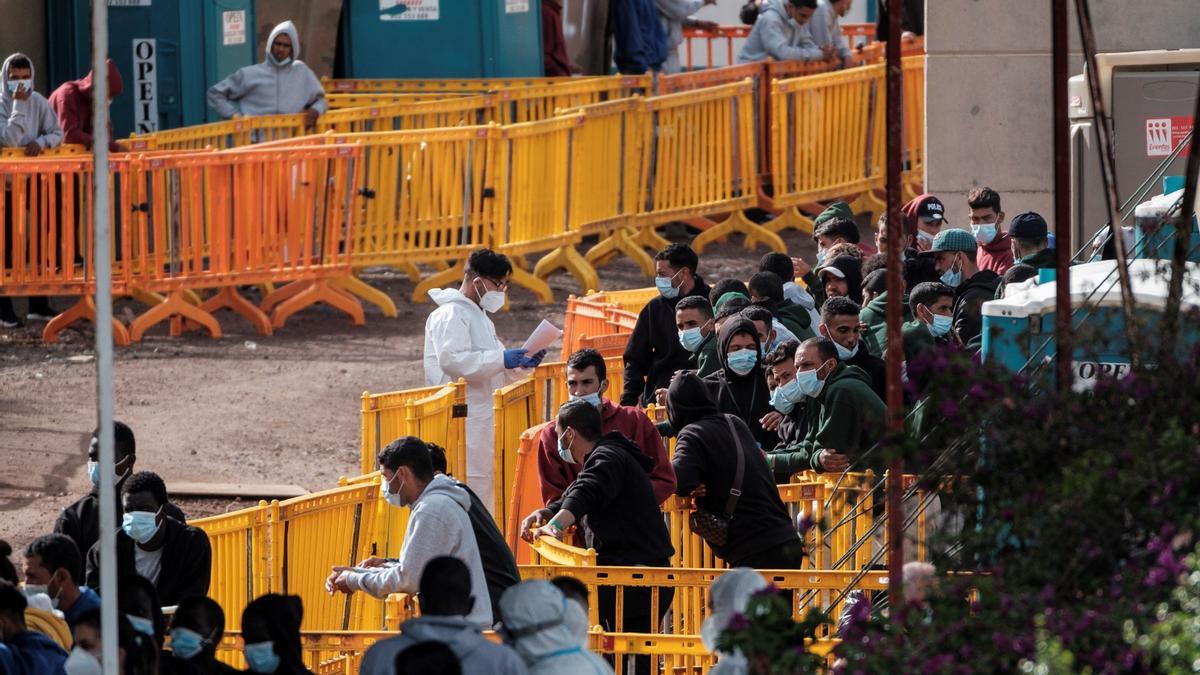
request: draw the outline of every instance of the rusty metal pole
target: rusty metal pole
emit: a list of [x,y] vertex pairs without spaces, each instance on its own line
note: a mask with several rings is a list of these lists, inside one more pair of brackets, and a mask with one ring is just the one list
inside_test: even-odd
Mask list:
[[[1073,376],[1072,309],[1069,277],[1072,251],[1070,213],[1070,151],[1067,91],[1069,66],[1068,59],[1068,25],[1067,0],[1052,0],[1052,77],[1053,133],[1054,203],[1056,246],[1056,308],[1055,331],[1056,353],[1056,379],[1058,391],[1063,394],[1071,389]],[[1114,233],[1120,232],[1113,224]]]
[[[901,182],[903,145],[901,35],[902,0],[888,0],[888,26],[886,46],[886,136],[887,259],[887,301],[886,305],[887,345],[886,349],[888,426],[890,438],[900,440],[904,432],[904,415],[901,378],[901,364],[903,360],[902,307],[905,285],[902,269],[903,230],[901,216]],[[886,484],[886,507],[888,550],[889,605],[892,609],[891,615],[896,622],[902,621],[904,603],[902,582],[903,566],[903,534],[902,489],[903,459],[897,454],[889,463]]]

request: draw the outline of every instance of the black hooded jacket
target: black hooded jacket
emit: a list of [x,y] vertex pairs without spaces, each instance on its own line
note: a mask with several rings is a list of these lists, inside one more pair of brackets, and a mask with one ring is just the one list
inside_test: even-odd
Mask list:
[[[835,268],[843,274],[848,287],[847,297],[859,305],[863,305],[862,282],[862,268],[861,263],[857,258],[847,255],[842,255],[835,258],[821,269]],[[824,286],[822,277],[822,288]]]
[[[184,598],[195,595],[206,596],[209,590],[211,574],[211,546],[207,535],[204,531],[169,517],[164,517],[160,523],[166,534],[162,546],[160,571],[155,585],[159,600],[163,606],[177,605]],[[116,555],[118,575],[136,574],[135,542],[122,529],[116,532]],[[92,588],[99,588],[99,576],[100,546],[98,542],[88,552],[86,558],[86,584]]]
[[725,512],[737,468],[736,443],[729,429],[730,419],[739,438],[744,461],[744,474],[741,490],[728,531],[728,544],[713,551],[732,567],[742,566],[742,561],[749,557],[795,541],[797,534],[781,499],[772,474],[762,453],[754,445],[754,440],[747,427],[738,417],[720,414],[702,381],[692,373],[681,373],[671,383],[668,396],[668,415],[673,427],[681,429],[672,462],[676,475],[678,496],[689,496],[696,487],[702,484],[706,486],[706,496],[695,499],[698,507],[719,515]]
[[967,279],[956,289],[953,307],[953,324],[955,331],[963,343],[974,350],[980,349],[982,342],[982,304],[995,298],[996,292],[1001,282],[1000,276],[992,270],[981,270]]
[[726,320],[718,336],[718,354],[723,368],[703,379],[720,412],[735,415],[742,419],[751,431],[757,443],[766,451],[772,448],[779,442],[775,432],[763,429],[760,419],[773,410],[770,404],[770,393],[761,361],[746,375],[739,375],[728,368],[728,346],[734,335],[744,333],[753,337],[756,349],[761,355],[761,347],[755,324],[747,319],[737,316]]
[[291,595],[267,594],[252,601],[244,610],[242,623],[244,634],[246,624],[252,622],[262,625],[266,630],[273,644],[274,651],[280,658],[279,668],[275,671],[276,675],[313,675],[303,664],[300,637],[300,630],[303,614],[303,605],[300,597]]
[[565,508],[579,520],[587,516],[587,523],[593,535],[598,565],[629,565],[668,566],[674,549],[649,477],[655,460],[646,455],[640,447],[618,432],[612,432],[602,437],[584,459],[583,469],[558,501],[546,506],[552,513]]
[[691,367],[689,362],[691,355],[679,342],[675,313],[677,304],[683,297],[696,296],[708,297],[710,289],[700,277],[696,276],[692,291],[670,300],[660,295],[651,300],[640,312],[624,353],[624,386],[620,403],[624,406],[646,405],[654,402],[656,389],[665,388],[676,371]]

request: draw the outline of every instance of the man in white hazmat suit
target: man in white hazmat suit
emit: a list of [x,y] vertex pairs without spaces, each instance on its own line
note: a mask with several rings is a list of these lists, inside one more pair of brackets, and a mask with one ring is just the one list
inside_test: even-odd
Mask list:
[[612,675],[612,667],[602,658],[589,650],[580,642],[579,625],[586,625],[586,614],[578,603],[568,599],[551,582],[542,580],[529,580],[511,587],[505,591],[500,600],[503,627],[499,631],[506,641],[524,660],[530,675]]
[[306,126],[313,127],[318,117],[329,109],[323,88],[318,78],[306,64],[299,60],[300,44],[298,33],[291,20],[278,24],[271,32],[266,44],[264,61],[238,70],[209,89],[207,96],[208,103],[222,118],[229,119],[238,115],[249,116],[306,113]]
[[466,448],[467,452],[466,482],[489,509],[494,508],[493,477],[493,452],[494,430],[493,391],[527,376],[521,369],[535,368],[544,356],[545,351],[529,356],[524,349],[506,349],[497,337],[495,327],[488,315],[503,307],[512,266],[506,256],[481,248],[470,255],[460,289],[434,289],[429,292],[430,297],[438,306],[427,319],[425,332],[424,365],[426,385],[435,386],[465,378],[467,386]]
[[747,660],[739,649],[731,653],[717,651],[717,639],[726,628],[734,615],[745,612],[748,603],[753,594],[767,587],[767,583],[763,576],[753,569],[742,567],[728,571],[714,581],[710,589],[711,612],[701,625],[701,639],[706,649],[715,654],[718,660],[716,666],[710,670],[710,675],[744,675],[749,672]]

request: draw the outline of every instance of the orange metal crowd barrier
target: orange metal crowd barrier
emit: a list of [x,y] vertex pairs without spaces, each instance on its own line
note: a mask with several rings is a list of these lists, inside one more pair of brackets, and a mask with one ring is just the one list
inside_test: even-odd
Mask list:
[[509,509],[509,499],[516,481],[516,470],[520,453],[521,435],[537,421],[536,388],[533,378],[528,378],[494,391],[494,451],[492,482],[493,488],[493,515],[502,532],[506,526]]

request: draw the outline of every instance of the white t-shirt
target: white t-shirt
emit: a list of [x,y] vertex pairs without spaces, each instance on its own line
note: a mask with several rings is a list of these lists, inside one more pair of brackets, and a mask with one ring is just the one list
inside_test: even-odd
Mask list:
[[161,569],[162,548],[152,551],[147,551],[143,549],[135,544],[134,548],[135,552],[135,564],[138,575],[144,577],[156,585]]

